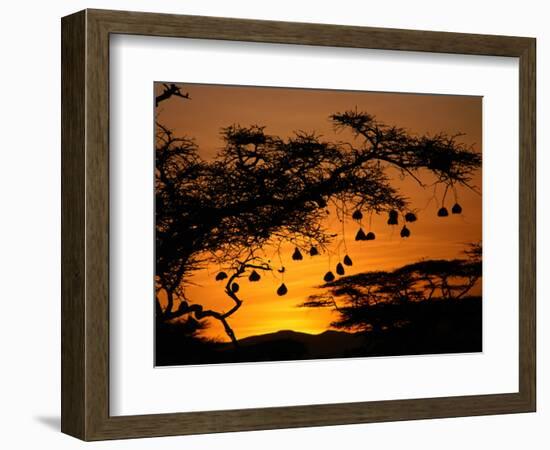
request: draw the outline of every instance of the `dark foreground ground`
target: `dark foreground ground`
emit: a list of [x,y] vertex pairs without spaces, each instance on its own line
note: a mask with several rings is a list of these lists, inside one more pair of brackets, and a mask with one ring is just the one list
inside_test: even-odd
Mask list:
[[384,331],[380,330],[366,333],[350,333],[342,331],[328,330],[318,335],[313,335],[287,330],[242,339],[238,350],[230,343],[216,343],[198,339],[182,332],[178,326],[157,326],[156,347],[156,366],[296,360],[359,357],[482,352],[482,315],[481,298],[473,297],[460,300],[425,302],[414,304],[408,304],[404,309],[387,311],[382,313],[409,322],[401,328],[391,327]]

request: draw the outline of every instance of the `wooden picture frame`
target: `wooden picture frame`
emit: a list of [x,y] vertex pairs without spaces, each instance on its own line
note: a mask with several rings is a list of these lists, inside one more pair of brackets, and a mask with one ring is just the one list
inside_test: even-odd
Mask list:
[[[86,10],[62,18],[62,411],[61,426],[63,432],[84,440],[115,439],[345,424],[525,412],[536,411],[535,259],[535,167],[535,39],[531,38],[280,22],[98,10]],[[520,124],[519,261],[519,391],[515,393],[265,408],[253,409],[126,416],[109,416],[109,59],[109,36],[116,33],[155,36],[310,45],[510,57],[519,57],[520,92],[519,111]]]

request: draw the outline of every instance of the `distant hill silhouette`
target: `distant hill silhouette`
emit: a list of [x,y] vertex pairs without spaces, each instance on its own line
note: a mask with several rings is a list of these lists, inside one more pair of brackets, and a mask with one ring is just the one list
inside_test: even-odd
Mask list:
[[[319,334],[311,334],[289,330],[282,330],[277,332],[247,337],[239,341],[242,352],[259,361],[298,359],[317,359],[346,356],[358,351],[365,346],[365,334],[351,333],[342,331],[328,330]],[[233,353],[233,346],[229,343],[219,345],[218,350]]]
[[401,328],[394,328],[379,332],[349,332],[329,330],[317,335],[287,330],[239,339],[239,350],[235,350],[232,343],[206,341],[177,332],[177,328],[157,329],[157,341],[156,366],[175,365],[298,360],[355,357],[478,352],[482,350],[481,316],[481,297],[470,297],[456,301],[446,301],[442,300],[409,305],[409,308],[415,308],[415,322]]

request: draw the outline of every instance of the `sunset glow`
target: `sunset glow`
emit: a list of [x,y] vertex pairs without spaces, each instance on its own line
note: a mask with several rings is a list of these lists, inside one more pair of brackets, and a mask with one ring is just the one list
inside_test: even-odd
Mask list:
[[[463,187],[456,187],[457,199],[449,189],[444,205],[450,209],[457,200],[462,207],[462,214],[451,214],[447,217],[437,217],[437,211],[442,205],[444,188],[440,186],[434,191],[432,174],[420,172],[426,186],[422,187],[411,177],[403,178],[397,170],[389,169],[393,184],[411,203],[411,210],[415,211],[419,221],[408,225],[412,235],[405,239],[400,237],[401,221],[399,226],[387,225],[387,214],[366,216],[361,221],[362,229],[376,233],[376,241],[354,241],[359,224],[351,218],[341,222],[334,206],[329,203],[323,225],[336,236],[328,247],[328,251],[312,257],[305,253],[302,261],[292,261],[293,244],[286,242],[279,248],[268,246],[262,252],[274,268],[285,267],[284,280],[289,293],[279,297],[276,292],[284,277],[276,270],[261,273],[262,279],[254,284],[245,277],[239,279],[239,295],[244,304],[228,320],[238,339],[287,329],[314,334],[327,330],[335,317],[332,308],[298,308],[310,295],[320,293],[319,286],[323,284],[323,275],[329,270],[335,271],[335,267],[347,253],[353,260],[353,266],[346,268],[346,276],[368,271],[389,270],[424,259],[447,259],[460,258],[467,243],[482,242],[482,172],[478,169],[472,182],[479,192]],[[201,159],[212,160],[223,145],[219,130],[232,124],[265,126],[265,133],[286,138],[296,131],[314,132],[327,141],[351,141],[351,134],[337,133],[329,119],[330,114],[356,109],[374,115],[378,121],[404,128],[412,134],[435,134],[442,132],[452,135],[462,133],[458,140],[481,154],[482,134],[482,97],[362,92],[182,84],[182,90],[189,94],[190,100],[174,97],[156,107],[156,116],[174,135],[192,137],[198,146]],[[211,263],[202,267],[185,280],[185,294],[190,301],[199,302],[204,308],[224,312],[232,308],[233,302],[224,291],[224,282],[215,281],[215,276],[223,268]],[[222,325],[216,320],[208,319],[209,327],[201,332],[203,336],[228,341]],[[154,88],[158,96],[164,88],[159,82]],[[474,289],[474,294],[481,295],[481,282]]]

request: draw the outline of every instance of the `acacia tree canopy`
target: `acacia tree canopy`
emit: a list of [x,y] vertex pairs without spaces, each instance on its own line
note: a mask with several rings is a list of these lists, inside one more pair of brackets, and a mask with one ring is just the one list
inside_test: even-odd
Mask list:
[[[433,302],[455,302],[468,294],[482,275],[481,244],[471,244],[465,252],[466,258],[449,260],[424,260],[398,268],[392,271],[371,271],[343,277],[320,286],[326,292],[311,296],[299,306],[313,308],[333,308],[338,314],[338,319],[331,324],[335,327],[356,330],[373,330],[380,326],[391,327],[410,318],[419,309],[414,305]],[[423,308],[424,314],[430,308]]]
[[[387,171],[394,168],[425,186],[429,183],[439,183],[450,189],[460,185],[475,189],[471,184],[472,175],[481,163],[481,155],[457,141],[457,137],[442,133],[434,136],[416,136],[403,129],[383,124],[366,112],[348,111],[330,116],[335,128],[352,137],[349,142],[327,141],[314,134],[298,132],[287,139],[267,134],[264,127],[232,125],[220,131],[224,146],[211,161],[202,159],[194,141],[189,138],[175,137],[170,130],[157,123],[155,186],[156,194],[156,239],[157,263],[156,272],[157,316],[158,320],[171,320],[186,314],[194,314],[197,319],[211,317],[221,321],[229,337],[236,343],[236,339],[226,319],[242,305],[235,288],[235,281],[252,270],[272,270],[270,263],[263,257],[260,249],[286,241],[305,251],[314,246],[322,251],[334,237],[322,226],[328,204],[333,203],[344,217],[349,217],[357,210],[367,213],[399,212],[404,215],[410,208],[409,201],[392,184]],[[185,277],[210,262],[215,262],[230,272],[224,290],[235,304],[227,313],[204,310],[185,295]],[[160,296],[167,297],[167,307],[160,307]]]

